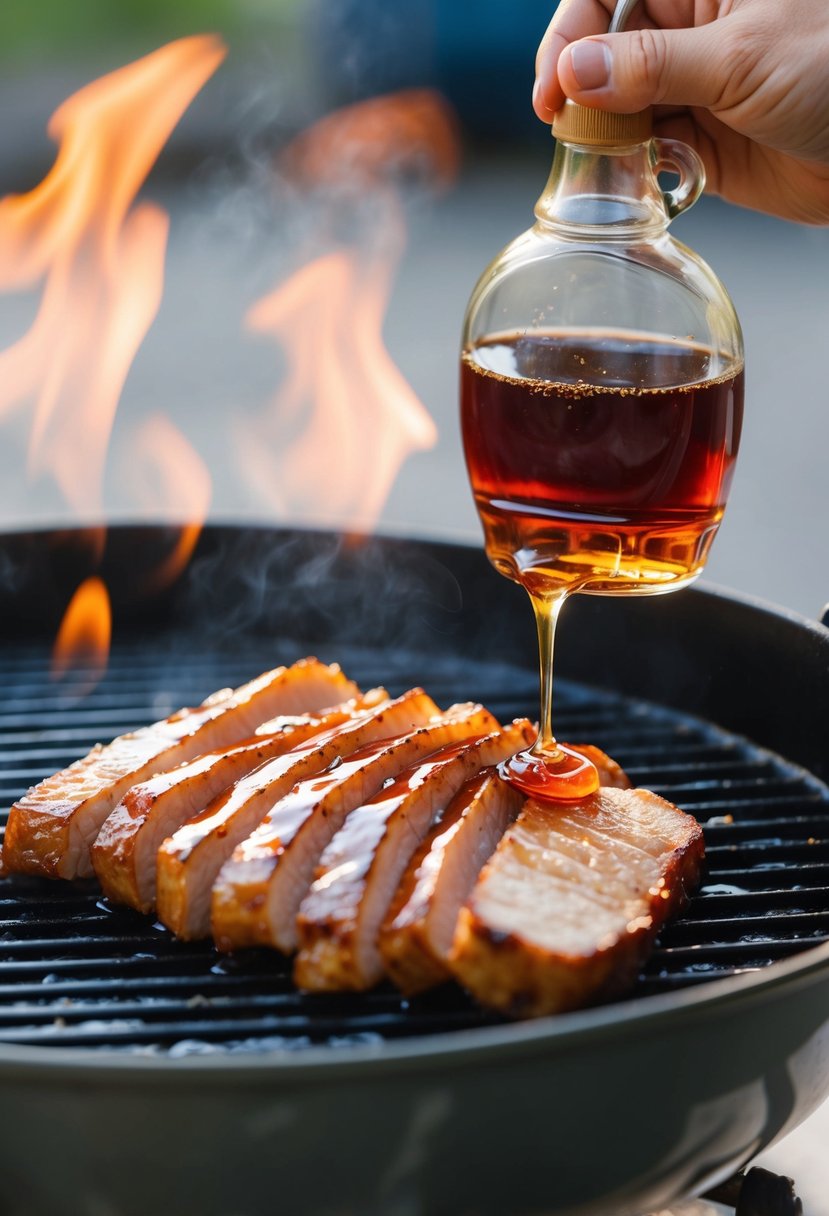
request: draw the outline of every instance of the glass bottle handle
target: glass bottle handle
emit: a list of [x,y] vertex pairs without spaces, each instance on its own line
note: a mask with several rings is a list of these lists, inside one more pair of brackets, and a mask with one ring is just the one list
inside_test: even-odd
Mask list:
[[677,174],[680,180],[674,190],[662,191],[662,195],[669,217],[673,219],[695,203],[703,191],[705,183],[705,169],[700,157],[689,145],[675,139],[654,138],[652,142],[654,150],[654,173],[667,172]]

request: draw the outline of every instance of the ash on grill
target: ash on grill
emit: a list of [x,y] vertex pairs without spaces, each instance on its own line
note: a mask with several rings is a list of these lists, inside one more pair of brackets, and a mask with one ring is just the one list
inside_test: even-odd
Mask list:
[[[250,951],[225,959],[206,943],[181,943],[140,915],[108,906],[93,883],[57,884],[14,877],[0,885],[0,1042],[167,1052],[177,1055],[214,1050],[301,1049],[311,1043],[354,1044],[482,1025],[495,1021],[452,985],[407,1002],[388,986],[363,994],[301,994],[292,986],[288,962],[271,952]],[[695,815],[706,830],[708,879],[682,918],[666,929],[632,996],[643,996],[760,968],[829,938],[829,789],[805,772],[706,723],[650,705],[562,682],[558,692],[558,724],[563,737],[591,740],[620,761],[636,784],[647,786]],[[7,807],[25,788],[64,766],[100,739],[152,722],[224,685],[233,686],[276,662],[291,661],[307,644],[241,646],[225,654],[195,649],[193,640],[160,634],[117,642],[105,681],[83,703],[62,702],[48,678],[49,655],[45,645],[20,645],[0,656],[5,701],[0,716],[0,800]],[[338,645],[337,653],[319,657],[338,661],[365,686],[383,682],[393,693],[424,681],[438,700],[478,698],[503,720],[535,712],[535,674],[500,663],[463,664],[438,656]]]

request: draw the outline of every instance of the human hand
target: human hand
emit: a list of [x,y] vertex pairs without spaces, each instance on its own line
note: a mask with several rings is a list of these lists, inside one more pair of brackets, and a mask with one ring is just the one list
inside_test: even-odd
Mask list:
[[606,32],[616,0],[563,0],[538,50],[533,105],[540,119],[550,123],[566,96],[579,103],[616,112],[636,112],[654,104],[657,134],[682,139],[698,152],[706,168],[708,190],[738,204],[808,224],[829,223],[829,5],[826,0],[644,0],[634,12],[628,31],[610,36]]

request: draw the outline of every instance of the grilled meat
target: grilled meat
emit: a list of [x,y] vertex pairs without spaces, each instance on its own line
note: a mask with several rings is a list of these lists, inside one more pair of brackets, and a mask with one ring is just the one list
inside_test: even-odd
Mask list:
[[300,946],[294,973],[298,986],[308,989],[364,989],[375,985],[383,974],[383,962],[376,943],[379,930],[407,864],[433,822],[469,778],[484,766],[496,763],[519,750],[534,733],[526,720],[494,731],[492,715],[481,709],[478,717],[469,720],[466,740],[443,748],[425,761],[405,769],[394,781],[349,816],[322,855],[318,875],[302,904],[297,922]]
[[224,690],[193,709],[183,709],[161,723],[119,737],[107,746],[97,746],[85,757],[29,790],[10,810],[4,845],[5,864],[9,870],[51,877],[71,878],[92,875],[90,847],[106,818],[133,785],[210,750],[230,746],[250,736],[259,725],[276,714],[304,712],[332,706],[360,693],[336,665],[326,666],[313,659],[304,659],[288,668],[276,668],[234,691]]
[[460,913],[454,944],[448,961],[454,975],[482,1003],[514,1016],[541,1015],[578,1007],[621,991],[632,982],[662,923],[682,906],[689,892],[698,884],[703,857],[702,831],[694,819],[649,791],[603,788],[588,798],[567,805],[528,801],[499,844]]
[[313,880],[315,867],[324,848],[345,821],[347,815],[376,794],[386,781],[399,775],[401,770],[463,736],[463,732],[481,721],[479,707],[458,706],[435,718],[433,702],[424,697],[424,713],[418,729],[396,738],[381,740],[358,750],[350,758],[329,771],[298,783],[288,795],[275,804],[260,827],[236,848],[230,860],[226,862],[213,889],[211,920],[213,935],[220,948],[229,949],[252,944],[272,944],[288,954],[297,947],[296,917],[301,901]]
[[154,910],[156,890],[156,853],[162,842],[218,795],[256,768],[348,718],[347,712],[336,711],[325,715],[285,718],[272,724],[272,733],[262,732],[234,747],[211,752],[132,787],[105,821],[92,847],[91,854],[95,873],[106,896],[146,913]]
[[413,857],[405,873],[377,941],[389,977],[409,996],[452,978],[445,959],[451,949],[458,915],[483,865],[493,853],[506,828],[517,817],[524,800],[522,795],[490,769],[485,769],[461,789]]
[[[509,824],[515,820],[525,798],[491,770],[485,770],[463,787],[413,856],[379,935],[379,945],[389,977],[407,994],[417,993],[452,978],[446,959],[451,949],[460,908],[468,897],[484,863],[489,859]],[[580,744],[577,748],[596,765],[602,785],[628,789],[631,783],[619,765],[596,746]]]
[[[259,826],[273,805],[289,791],[297,781],[319,772],[370,742],[400,733],[416,725],[422,711],[423,690],[414,690],[393,701],[386,701],[376,708],[354,714],[352,719],[310,740],[302,746],[261,766],[213,801],[166,840],[158,851],[157,900],[159,918],[181,938],[201,938],[209,933],[211,888],[220,870],[237,845]],[[432,702],[431,712],[439,712]]]

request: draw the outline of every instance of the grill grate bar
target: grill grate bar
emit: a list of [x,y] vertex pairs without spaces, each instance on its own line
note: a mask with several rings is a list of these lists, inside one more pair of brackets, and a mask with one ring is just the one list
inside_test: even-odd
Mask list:
[[[178,1052],[244,1046],[294,1044],[431,1033],[496,1022],[451,985],[407,1003],[386,986],[369,993],[314,996],[297,992],[290,980],[290,962],[262,950],[221,957],[209,943],[180,943],[146,918],[108,906],[93,882],[71,885],[14,878],[0,887],[0,1042]],[[749,972],[829,938],[829,791],[799,769],[700,722],[592,690],[562,683],[557,711],[561,737],[598,743],[623,764],[638,782],[670,797],[708,822],[709,878],[683,918],[668,928],[637,984],[635,996],[662,992]],[[76,758],[95,742],[152,722],[184,704],[196,704],[218,687],[238,685],[266,668],[314,649],[289,643],[216,656],[154,638],[151,643],[118,641],[109,674],[95,691],[78,705],[49,683],[47,647],[2,654],[0,669],[6,687],[0,723],[0,796],[7,806],[28,786]],[[394,693],[421,681],[440,704],[472,698],[482,700],[501,720],[536,712],[536,674],[483,663],[474,670],[457,660],[394,652],[393,656],[357,648],[336,658],[365,688],[382,682]]]

